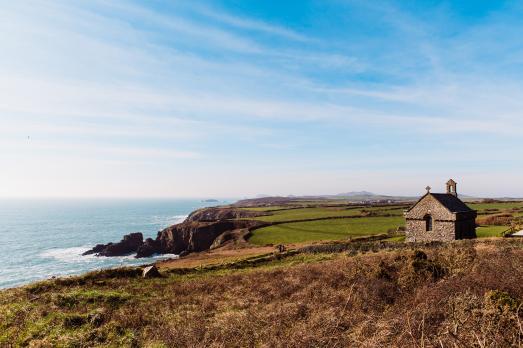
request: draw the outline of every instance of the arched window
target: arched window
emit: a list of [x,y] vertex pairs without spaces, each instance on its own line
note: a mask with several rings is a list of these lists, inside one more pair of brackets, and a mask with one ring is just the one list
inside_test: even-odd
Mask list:
[[425,222],[426,231],[432,231],[433,229],[433,220],[431,216],[430,215],[426,215],[424,218]]

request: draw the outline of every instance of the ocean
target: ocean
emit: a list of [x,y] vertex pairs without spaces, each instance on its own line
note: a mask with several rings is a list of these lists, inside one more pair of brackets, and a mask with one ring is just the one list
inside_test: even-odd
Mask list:
[[100,243],[117,242],[126,234],[133,232],[142,232],[145,238],[150,237],[155,238],[158,231],[173,224],[181,222],[195,209],[203,207],[231,203],[231,201],[205,202],[198,200],[104,200],[0,200],[0,288],[12,287],[56,276],[78,274],[93,270],[118,266],[146,264],[162,258],[175,257],[175,255],[164,255],[140,259],[136,259],[132,256],[110,258],[80,255],[85,251]]

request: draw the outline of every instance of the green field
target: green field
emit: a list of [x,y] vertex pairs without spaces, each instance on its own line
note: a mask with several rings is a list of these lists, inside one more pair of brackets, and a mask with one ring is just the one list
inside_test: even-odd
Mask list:
[[479,212],[485,211],[487,209],[497,209],[501,211],[505,211],[510,210],[514,208],[519,208],[523,209],[523,203],[521,202],[502,202],[500,203],[467,203],[467,204],[470,208],[478,211]]
[[476,233],[478,238],[493,237],[502,237],[501,233],[507,230],[509,228],[506,226],[481,226],[476,229]]
[[318,207],[316,208],[312,208],[290,209],[273,212],[272,215],[256,217],[256,220],[269,222],[301,220],[307,219],[331,217],[350,216],[355,216],[363,214],[363,210],[376,212],[378,214],[390,214],[400,216],[402,215],[402,209],[391,209],[391,207],[353,207],[349,208],[343,207]]
[[359,209],[333,208],[326,208],[323,207],[319,208],[311,208],[293,209],[277,211],[272,213],[273,215],[257,217],[256,220],[264,221],[269,222],[298,220],[316,218],[332,217],[341,216],[349,216],[360,215],[361,213]]
[[394,216],[390,217],[376,217],[354,218],[312,221],[308,222],[301,222],[284,224],[267,227],[253,231],[252,235],[248,242],[259,245],[283,243],[287,243],[302,242],[320,240],[336,240],[359,236],[365,236],[382,233],[386,233],[389,229],[404,226],[404,219],[400,216]]
[[[319,219],[330,217],[361,216],[370,211],[377,215],[367,217],[326,220],[308,221],[280,224],[253,231],[249,241],[254,244],[260,245],[271,244],[344,239],[354,236],[365,236],[382,233],[400,226],[404,226],[403,211],[406,207],[401,205],[380,207],[346,206],[329,207],[329,206],[270,211],[272,210],[293,207],[288,205],[270,207],[248,208],[249,210],[268,211],[271,215],[258,217],[254,219],[267,222],[281,222],[298,220]],[[523,202],[503,202],[501,203],[469,203],[468,205],[479,212],[487,212],[487,209],[498,209],[490,213],[497,214],[507,211],[515,216],[523,215],[523,212],[511,211],[515,208],[523,209]],[[509,227],[505,226],[482,226],[477,229],[477,238],[492,237],[498,237]],[[394,216],[382,216],[390,214]]]
[[[240,209],[252,211],[266,212],[270,212],[274,210],[288,209],[292,209],[292,205],[285,205],[287,206],[280,205],[282,206],[274,205],[276,206],[272,206],[254,207],[245,207]],[[302,206],[297,204],[296,206]]]

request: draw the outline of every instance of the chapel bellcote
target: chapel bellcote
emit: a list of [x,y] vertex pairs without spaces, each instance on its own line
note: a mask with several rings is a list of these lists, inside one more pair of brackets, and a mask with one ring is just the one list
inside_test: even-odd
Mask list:
[[447,190],[447,194],[449,194],[453,195],[457,197],[458,196],[457,191],[457,183],[452,179],[450,179],[446,184]]

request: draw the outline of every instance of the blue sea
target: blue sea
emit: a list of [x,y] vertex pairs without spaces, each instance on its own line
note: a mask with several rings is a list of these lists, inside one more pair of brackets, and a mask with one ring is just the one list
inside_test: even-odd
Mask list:
[[198,208],[215,205],[227,204],[232,201],[222,201],[214,203],[204,202],[199,200],[105,200],[0,200],[0,288],[12,287],[55,276],[62,276],[81,273],[92,270],[125,265],[136,265],[150,263],[160,258],[177,257],[173,255],[165,255],[148,258],[136,259],[132,256],[110,258],[80,255],[85,251],[100,243],[117,242],[126,234],[133,232],[142,232],[145,238],[150,237],[155,238],[158,232],[166,227],[183,221],[189,213]]

